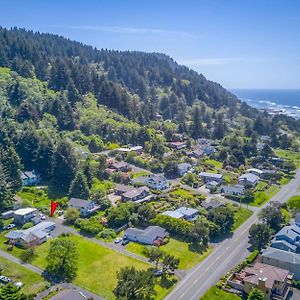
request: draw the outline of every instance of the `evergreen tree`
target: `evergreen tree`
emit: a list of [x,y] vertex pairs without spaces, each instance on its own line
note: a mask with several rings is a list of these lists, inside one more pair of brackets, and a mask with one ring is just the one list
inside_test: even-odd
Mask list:
[[69,191],[69,197],[73,197],[77,198],[88,199],[89,197],[89,188],[87,180],[84,174],[80,171],[78,171],[75,176],[75,177],[71,183]]
[[58,144],[57,148],[53,154],[52,165],[52,182],[53,186],[60,191],[65,192],[69,191],[70,184],[73,179],[75,175],[77,163],[73,150],[71,146],[68,142],[64,140]]

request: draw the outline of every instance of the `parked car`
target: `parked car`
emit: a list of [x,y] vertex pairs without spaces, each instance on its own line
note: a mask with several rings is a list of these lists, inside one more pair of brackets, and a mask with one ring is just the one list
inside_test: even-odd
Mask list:
[[119,237],[115,239],[114,242],[115,243],[117,244],[121,242],[123,239],[122,237]]
[[128,244],[130,241],[131,240],[125,239],[122,240],[122,245],[124,246]]
[[21,288],[22,288],[24,284],[21,282],[14,282],[13,285],[20,289]]
[[1,275],[0,277],[0,281],[4,283],[8,283],[12,281],[11,279],[6,276]]
[[12,223],[10,224],[9,224],[3,227],[4,230],[9,230],[15,227],[16,225]]
[[160,270],[156,270],[153,274],[155,276],[161,276],[163,273],[163,271],[159,269]]

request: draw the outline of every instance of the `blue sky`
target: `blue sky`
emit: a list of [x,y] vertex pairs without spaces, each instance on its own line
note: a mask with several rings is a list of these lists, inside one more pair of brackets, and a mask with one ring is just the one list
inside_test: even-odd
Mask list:
[[294,0],[218,0],[197,1],[187,0],[183,1],[109,0],[84,0],[59,0],[33,0],[29,1],[13,0],[6,1],[0,0],[0,25],[6,27],[16,26],[43,32],[55,33],[101,48],[125,50],[138,50],[150,52],[161,52],[172,56],[176,61],[204,74],[207,78],[218,82],[228,88],[287,88],[300,89],[300,1]]

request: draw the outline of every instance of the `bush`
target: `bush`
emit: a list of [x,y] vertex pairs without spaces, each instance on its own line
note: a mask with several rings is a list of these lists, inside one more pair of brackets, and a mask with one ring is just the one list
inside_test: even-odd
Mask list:
[[106,239],[112,239],[116,238],[116,232],[112,229],[105,229],[101,231],[98,235],[99,238]]
[[78,219],[75,223],[81,230],[85,232],[94,236],[101,232],[103,230],[103,226],[100,222],[100,221],[97,217],[93,217],[89,219]]
[[248,265],[254,262],[254,261],[258,255],[259,254],[259,250],[255,250],[247,257],[246,261]]
[[25,230],[34,226],[35,225],[31,222],[29,222],[25,224],[22,226],[23,231],[24,230]]
[[26,263],[30,261],[33,257],[35,253],[35,252],[34,248],[30,248],[24,251],[20,254],[20,260],[24,263]]
[[79,217],[80,217],[80,213],[78,209],[74,208],[69,208],[65,211],[64,216],[65,222],[69,224],[74,224]]

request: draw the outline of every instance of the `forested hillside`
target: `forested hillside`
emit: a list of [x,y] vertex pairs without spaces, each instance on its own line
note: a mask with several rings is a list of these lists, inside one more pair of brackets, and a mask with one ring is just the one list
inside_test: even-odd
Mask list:
[[[20,187],[20,169],[37,169],[45,180],[51,180],[58,190],[67,191],[76,171],[78,164],[72,145],[86,147],[92,152],[113,148],[115,144],[142,144],[147,152],[160,160],[164,152],[164,143],[173,139],[175,134],[181,134],[190,139],[197,139],[202,137],[220,140],[232,134],[253,138],[253,145],[258,135],[271,135],[274,146],[290,147],[293,135],[300,132],[300,122],[284,116],[271,116],[248,106],[218,84],[208,80],[202,75],[179,65],[166,55],[153,53],[127,52],[100,50],[55,35],[36,33],[16,28],[9,30],[0,27],[0,139],[1,150],[0,163],[0,206],[9,206],[12,193]],[[245,152],[241,144],[236,144],[238,155]]]

